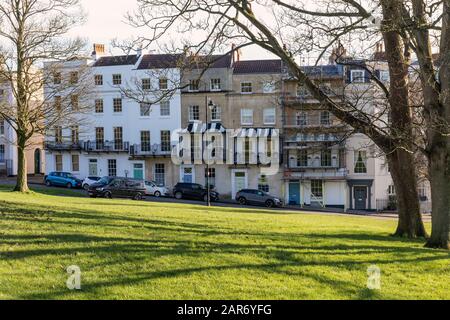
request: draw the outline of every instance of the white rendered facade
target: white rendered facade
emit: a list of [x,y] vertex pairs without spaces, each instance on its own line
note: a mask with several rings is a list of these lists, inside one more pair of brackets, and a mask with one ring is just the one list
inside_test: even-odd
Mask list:
[[[90,66],[90,80],[94,89],[94,93],[91,98],[92,110],[87,114],[83,114],[83,121],[79,126],[79,132],[78,143],[68,148],[59,148],[58,144],[54,145],[55,137],[50,135],[45,140],[51,142],[53,148],[47,148],[46,157],[46,171],[64,171],[71,172],[79,178],[84,178],[88,176],[117,176],[152,179],[155,164],[165,164],[165,174],[170,171],[170,152],[166,152],[161,148],[162,140],[168,136],[162,132],[170,133],[181,127],[180,96],[178,91],[163,101],[165,110],[161,116],[161,104],[158,100],[159,92],[160,78],[167,78],[168,87],[179,80],[179,72],[176,68],[160,70],[151,65],[144,69],[142,65],[149,55],[124,57],[106,57],[100,58],[96,61],[86,61]],[[139,99],[135,93],[142,89],[142,79],[150,79],[152,89],[148,94],[146,98],[148,102],[154,102],[146,112],[141,113],[141,104],[133,98]],[[62,138],[69,141],[73,138],[72,128],[63,128]],[[172,179],[160,175],[159,179],[169,186]],[[177,142],[170,140],[169,147]],[[126,90],[130,90],[130,94],[125,94]],[[124,60],[116,62],[115,58]]]

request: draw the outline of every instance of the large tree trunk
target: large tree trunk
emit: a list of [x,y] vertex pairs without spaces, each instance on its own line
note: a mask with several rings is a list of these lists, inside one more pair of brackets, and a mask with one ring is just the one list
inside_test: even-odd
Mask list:
[[388,160],[392,177],[395,185],[398,204],[398,209],[399,217],[398,226],[394,236],[401,237],[415,238],[420,237],[427,237],[427,233],[424,225],[420,211],[419,197],[417,190],[417,178],[415,174],[415,168],[413,164],[413,156],[404,150],[399,149],[388,156]]
[[402,14],[402,0],[382,0],[384,21],[383,26],[383,34],[391,77],[389,103],[390,103],[391,129],[391,135],[401,143],[392,150],[383,150],[387,153],[393,180],[396,188],[398,199],[399,221],[395,236],[413,238],[427,236],[421,214],[417,186],[417,177],[413,154],[414,150],[413,145],[410,140],[413,135],[412,113],[410,108],[409,75],[410,50],[407,43],[399,33],[398,19]]
[[432,194],[432,234],[426,246],[432,248],[437,248],[450,249],[449,237],[450,229],[450,151],[444,147],[436,149],[430,157],[430,171]]
[[429,138],[429,167],[432,191],[432,232],[431,237],[427,243],[427,247],[436,248],[450,249],[450,159],[450,51],[450,1],[446,0],[443,5],[444,13],[442,20],[441,51],[441,59],[442,63],[440,71],[440,83],[441,87],[439,99],[440,104],[429,105],[429,108],[433,107],[430,112],[428,121],[429,125],[428,140]]
[[25,139],[22,137],[18,137],[18,166],[16,186],[15,185],[14,191],[19,192],[29,192],[28,182],[27,175],[27,169],[26,148]]

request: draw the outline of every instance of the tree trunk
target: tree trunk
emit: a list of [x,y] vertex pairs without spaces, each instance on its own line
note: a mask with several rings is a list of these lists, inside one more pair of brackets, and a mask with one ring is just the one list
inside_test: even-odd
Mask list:
[[436,149],[430,157],[430,171],[432,194],[432,233],[430,238],[425,247],[436,248],[450,249],[449,235],[450,229],[450,153],[444,148],[440,149]]
[[417,179],[413,162],[413,156],[404,150],[400,149],[388,156],[391,174],[394,182],[397,197],[399,218],[397,229],[393,236],[400,237],[415,238],[428,236],[423,222],[420,210],[419,198],[417,190]]
[[399,221],[395,236],[413,238],[427,236],[420,211],[420,205],[418,191],[417,175],[413,157],[414,147],[410,140],[413,135],[413,123],[410,104],[409,73],[410,51],[407,42],[399,33],[398,17],[402,15],[403,0],[382,0],[384,18],[382,31],[385,44],[391,78],[390,85],[390,94],[389,98],[391,122],[391,135],[399,141],[400,145],[393,146],[393,150],[385,150],[391,170],[391,174],[395,185],[398,199]]
[[429,168],[432,192],[432,234],[426,246],[432,248],[437,248],[450,249],[450,159],[450,56],[450,0],[443,1],[443,10],[441,44],[441,58],[442,62],[440,70],[440,83],[441,87],[439,100],[441,104],[433,104],[428,120],[429,128]]
[[21,137],[18,137],[18,167],[16,185],[14,189],[14,191],[19,192],[29,192],[28,182],[27,175],[27,161],[25,151],[26,153],[25,143],[25,139]]

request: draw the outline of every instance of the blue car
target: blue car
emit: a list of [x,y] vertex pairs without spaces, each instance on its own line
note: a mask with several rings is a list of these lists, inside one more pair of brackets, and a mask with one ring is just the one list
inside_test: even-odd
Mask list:
[[51,172],[50,174],[45,176],[44,180],[46,185],[49,186],[62,186],[70,189],[73,188],[81,188],[82,184],[82,181],[74,176],[73,174],[65,172]]

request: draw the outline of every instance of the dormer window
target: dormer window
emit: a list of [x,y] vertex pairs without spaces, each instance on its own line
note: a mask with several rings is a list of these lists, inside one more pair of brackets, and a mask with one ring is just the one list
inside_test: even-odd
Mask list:
[[252,82],[242,82],[241,85],[241,93],[246,94],[254,93],[253,92]]
[[263,93],[274,93],[276,89],[276,85],[274,81],[271,81],[263,83]]
[[189,91],[194,92],[199,91],[199,80],[197,79],[195,80],[190,80],[189,87]]
[[300,97],[308,97],[310,94],[309,90],[304,86],[303,85],[299,85],[297,88],[297,96]]
[[380,70],[380,81],[385,82],[389,82],[390,80],[390,74],[388,70]]
[[219,78],[215,79],[211,79],[211,91],[220,91],[221,89],[221,79]]
[[350,78],[351,83],[364,83],[365,81],[365,72],[362,70],[351,70],[351,80]]

